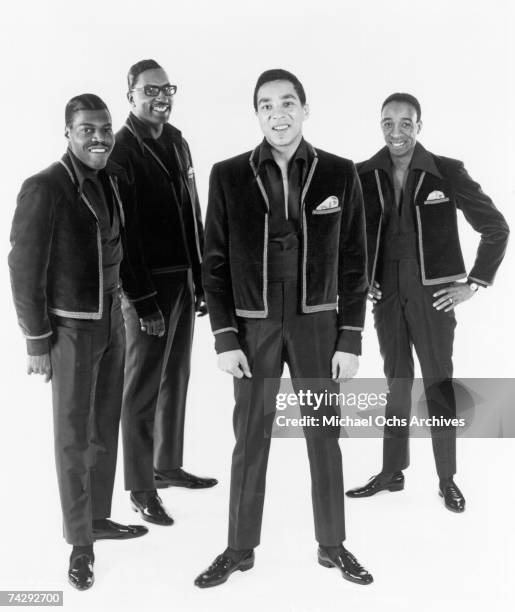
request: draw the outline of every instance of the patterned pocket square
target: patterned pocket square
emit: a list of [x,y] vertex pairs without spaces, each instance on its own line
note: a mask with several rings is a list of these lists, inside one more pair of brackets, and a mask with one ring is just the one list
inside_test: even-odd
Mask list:
[[320,204],[317,206],[315,210],[324,210],[329,209],[336,208],[339,206],[339,202],[337,197],[335,196],[330,196]]

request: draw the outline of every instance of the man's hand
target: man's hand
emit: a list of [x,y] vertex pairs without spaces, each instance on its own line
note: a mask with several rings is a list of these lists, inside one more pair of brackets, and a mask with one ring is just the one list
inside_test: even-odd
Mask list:
[[200,295],[202,296],[196,296],[195,301],[195,312],[197,313],[197,317],[201,317],[205,316],[208,312],[208,310],[207,305],[205,301],[204,296]]
[[145,332],[149,335],[155,335],[159,337],[163,337],[165,332],[165,324],[163,316],[160,310],[140,319],[140,323],[141,331]]
[[238,349],[239,350],[229,350],[218,355],[218,367],[223,371],[228,373],[237,378],[243,378],[243,376],[250,378],[252,377],[246,356],[242,350]]
[[49,352],[44,354],[35,356],[28,355],[27,360],[27,374],[40,374],[45,376],[45,383],[49,382],[52,376],[52,369],[50,356]]
[[337,379],[348,380],[353,378],[357,374],[359,366],[359,360],[357,356],[351,353],[340,351],[336,351],[333,356],[331,364],[332,378]]
[[444,310],[444,312],[448,312],[454,309],[459,304],[471,298],[476,292],[472,290],[467,282],[454,282],[452,285],[444,289],[438,291],[433,294],[433,297],[439,298],[431,305],[437,310]]
[[374,281],[368,292],[368,299],[374,304],[375,304],[380,300],[382,296],[382,292],[381,292],[379,283],[376,281]]

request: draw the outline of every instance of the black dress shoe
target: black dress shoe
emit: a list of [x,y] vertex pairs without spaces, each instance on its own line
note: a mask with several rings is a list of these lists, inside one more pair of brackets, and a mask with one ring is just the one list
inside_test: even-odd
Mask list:
[[391,477],[383,478],[381,474],[372,477],[364,486],[351,489],[346,492],[346,496],[353,498],[359,498],[372,496],[377,493],[384,490],[392,491],[399,491],[404,489],[404,476],[401,470],[394,473]]
[[362,567],[355,557],[341,545],[341,546],[333,548],[327,548],[319,545],[318,554],[318,561],[320,565],[328,568],[337,567],[341,570],[343,578],[357,584],[367,585],[373,583],[373,577],[366,569]]
[[88,554],[79,554],[70,558],[70,561],[68,573],[68,581],[73,587],[79,590],[87,590],[93,585],[94,581],[93,565],[94,557]]
[[464,512],[465,508],[465,499],[459,488],[454,482],[452,478],[440,483],[439,494],[444,499],[445,507],[454,512],[459,513]]
[[242,571],[246,571],[250,569],[254,566],[255,558],[254,552],[252,549],[238,560],[232,558],[225,553],[218,555],[212,564],[201,574],[195,579],[194,584],[201,588],[213,587],[221,584],[227,581],[230,575],[237,570]]
[[93,521],[93,536],[95,540],[108,539],[130,539],[140,537],[148,533],[148,529],[144,526],[140,525],[123,525],[110,520],[111,519],[105,519]]
[[155,493],[144,498],[140,498],[131,493],[130,498],[134,512],[139,512],[143,520],[157,525],[168,526],[173,524],[174,522],[173,518],[169,515],[163,506],[160,497]]
[[176,470],[162,471],[154,470],[154,478],[156,488],[163,488],[171,486],[176,486],[195,489],[209,488],[215,486],[218,482],[218,480],[214,478],[205,478],[194,475],[185,471],[181,468],[174,469]]

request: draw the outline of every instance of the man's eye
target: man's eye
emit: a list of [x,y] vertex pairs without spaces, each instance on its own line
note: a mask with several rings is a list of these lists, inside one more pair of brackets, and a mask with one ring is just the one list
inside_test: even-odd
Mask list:
[[267,104],[261,106],[261,109],[267,111],[271,109],[271,105]]
[[84,134],[88,134],[92,132],[93,131],[92,128],[83,128],[82,131]]
[[106,128],[104,130],[105,133],[110,134],[113,132],[113,129],[110,127]]
[[391,129],[392,124],[388,122],[384,122],[386,123],[383,123],[383,128],[386,129]]
[[286,101],[285,103],[284,101],[284,106],[293,106],[293,102],[291,101]]
[[412,125],[411,122],[404,122],[403,121],[402,126],[404,129],[408,129],[411,128]]

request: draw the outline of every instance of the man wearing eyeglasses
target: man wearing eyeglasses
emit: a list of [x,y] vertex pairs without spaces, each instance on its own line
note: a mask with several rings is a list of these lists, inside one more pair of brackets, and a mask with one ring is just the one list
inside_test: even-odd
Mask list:
[[123,306],[126,330],[126,362],[122,422],[124,454],[125,488],[130,491],[133,509],[139,512],[144,520],[158,525],[171,525],[174,521],[163,506],[155,487],[181,486],[194,489],[211,487],[217,484],[216,479],[199,477],[182,470],[185,407],[188,384],[195,312],[201,317],[207,313],[201,282],[201,263],[203,244],[203,226],[189,147],[179,130],[168,123],[176,89],[161,66],[153,60],[142,60],[131,67],[128,74],[128,99],[131,109],[128,119],[117,134],[113,158],[126,170],[134,193],[136,218],[130,220],[138,229],[137,243],[129,242],[129,249],[135,252],[141,251],[152,282],[152,290],[147,293],[126,291]]

